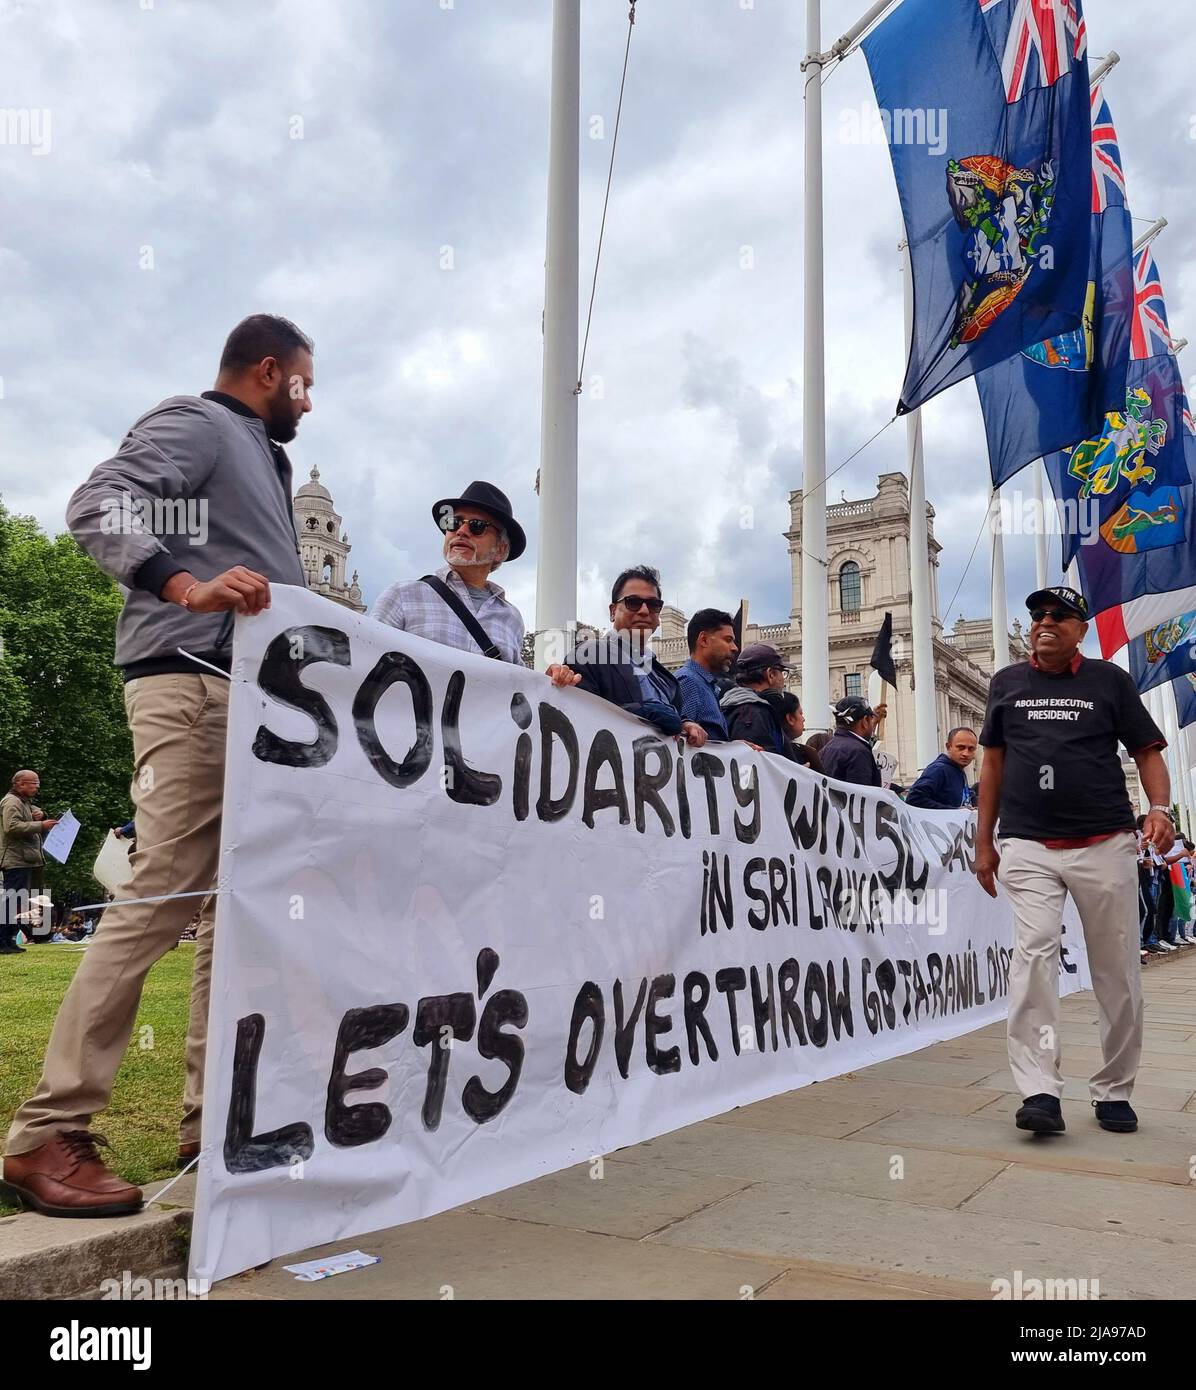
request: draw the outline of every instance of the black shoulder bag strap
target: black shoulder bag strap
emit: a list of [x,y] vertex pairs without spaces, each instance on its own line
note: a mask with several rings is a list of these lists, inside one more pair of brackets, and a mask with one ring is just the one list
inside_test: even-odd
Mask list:
[[455,613],[468,633],[482,650],[483,655],[491,659],[502,660],[502,655],[475,616],[455,593],[438,576],[432,575],[421,576],[421,582],[429,585]]

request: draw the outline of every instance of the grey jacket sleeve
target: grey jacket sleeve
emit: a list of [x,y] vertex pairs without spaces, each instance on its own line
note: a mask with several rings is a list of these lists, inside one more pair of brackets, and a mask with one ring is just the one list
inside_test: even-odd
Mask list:
[[201,502],[203,489],[215,466],[220,446],[217,426],[204,402],[194,397],[172,397],[141,418],[128,432],[115,456],[97,466],[69,500],[66,521],[76,541],[111,575],[128,588],[139,587],[158,593],[170,575],[182,570],[154,534],[154,501],[195,498]]

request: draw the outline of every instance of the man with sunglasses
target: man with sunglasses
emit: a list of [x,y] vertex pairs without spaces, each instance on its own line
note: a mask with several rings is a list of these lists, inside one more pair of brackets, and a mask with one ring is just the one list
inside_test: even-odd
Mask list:
[[655,658],[647,643],[658,627],[663,601],[658,571],[642,564],[624,570],[613,583],[609,612],[612,630],[600,637],[578,644],[561,665],[550,666],[546,674],[558,686],[575,685],[625,709],[657,727],[663,734],[682,736],[692,747],[701,747],[708,737],[700,724],[681,716],[682,695],[677,678]]
[[522,555],[526,545],[525,534],[513,516],[507,496],[491,483],[475,481],[457,498],[441,499],[432,508],[432,518],[443,533],[443,556],[446,563],[434,574],[417,580],[394,583],[381,593],[371,610],[372,618],[439,643],[521,665],[524,623],[519,611],[506,599],[504,591],[488,577],[499,565]]
[[1008,1048],[1013,1078],[1024,1100],[1016,1116],[1016,1127],[1036,1133],[1062,1133],[1058,982],[1063,907],[1069,893],[1080,916],[1099,1015],[1103,1064],[1089,1080],[1098,1124],[1109,1131],[1135,1131],[1138,1119],[1129,1103],[1142,1048],[1143,1010],[1140,981],[1137,855],[1134,817],[1117,751],[1118,741],[1131,753],[1151,805],[1142,827],[1143,840],[1165,855],[1175,835],[1168,813],[1169,779],[1161,751],[1166,742],[1146,710],[1129,674],[1112,663],[1084,658],[1079,649],[1087,629],[1088,603],[1074,588],[1053,587],[1029,595],[1031,658],[994,673],[980,743],[986,749],[981,772],[975,869],[981,885],[995,898],[998,876],[1014,909],[1014,946],[1009,985]]

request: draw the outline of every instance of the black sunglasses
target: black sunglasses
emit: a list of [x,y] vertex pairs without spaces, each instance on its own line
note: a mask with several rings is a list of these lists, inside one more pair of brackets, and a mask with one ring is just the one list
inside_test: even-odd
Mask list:
[[1076,618],[1075,614],[1057,609],[1049,608],[1036,608],[1030,611],[1031,620],[1037,623],[1048,617],[1057,623]]
[[481,518],[467,518],[454,514],[446,519],[444,526],[445,533],[450,534],[459,531],[462,525],[466,525],[470,533],[476,537],[482,536],[488,528],[500,529],[495,523]]
[[626,606],[630,613],[637,613],[641,607],[646,605],[649,611],[654,614],[659,613],[664,605],[662,598],[645,598],[640,596],[632,595],[617,600]]

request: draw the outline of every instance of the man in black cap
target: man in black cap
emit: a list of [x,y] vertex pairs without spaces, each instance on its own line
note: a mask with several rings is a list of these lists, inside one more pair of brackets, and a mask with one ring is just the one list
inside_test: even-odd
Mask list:
[[1069,587],[1052,587],[1029,595],[1031,659],[998,670],[992,679],[980,742],[985,748],[980,784],[975,873],[986,892],[995,897],[998,876],[1010,899],[1015,916],[1007,1027],[1010,1068],[1024,1102],[1015,1116],[1017,1128],[1052,1134],[1065,1130],[1060,1100],[1065,1085],[1060,1070],[1058,979],[1063,907],[1069,893],[1081,918],[1092,982],[1098,1005],[1103,1064],[1089,1081],[1097,1122],[1107,1130],[1130,1132],[1138,1123],[1129,1102],[1142,1049],[1143,1013],[1140,979],[1135,823],[1117,750],[1120,741],[1134,758],[1151,806],[1143,826],[1143,839],[1164,855],[1171,847],[1174,831],[1168,814],[1169,778],[1160,750],[1166,745],[1127,672],[1112,663],[1084,658],[1079,649],[1087,629],[1088,607],[1082,595]]
[[726,718],[730,739],[747,741],[767,751],[781,753],[785,751],[786,740],[782,722],[783,712],[777,700],[784,689],[787,667],[779,651],[769,643],[748,643],[740,652],[736,666],[735,685],[722,696],[719,703]]
[[432,517],[443,534],[443,555],[446,562],[436,573],[417,580],[392,584],[378,596],[370,615],[390,625],[440,643],[521,665],[524,622],[518,610],[506,599],[504,590],[488,578],[501,563],[518,558],[526,548],[526,535],[513,517],[508,497],[491,483],[474,481],[460,497],[439,500],[432,508]]
[[832,707],[836,726],[832,739],[820,751],[823,768],[827,776],[840,781],[879,788],[882,784],[881,773],[872,751],[872,737],[879,722],[879,716],[862,696],[846,696]]

